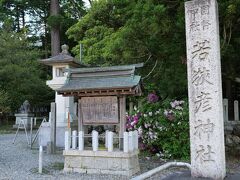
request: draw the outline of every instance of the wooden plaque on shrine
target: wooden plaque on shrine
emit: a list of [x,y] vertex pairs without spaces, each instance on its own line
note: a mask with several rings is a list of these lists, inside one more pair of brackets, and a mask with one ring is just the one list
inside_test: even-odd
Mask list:
[[105,96],[103,97],[83,97],[81,98],[82,116],[83,120],[83,124],[115,124],[119,123],[118,108],[118,98],[115,96]]

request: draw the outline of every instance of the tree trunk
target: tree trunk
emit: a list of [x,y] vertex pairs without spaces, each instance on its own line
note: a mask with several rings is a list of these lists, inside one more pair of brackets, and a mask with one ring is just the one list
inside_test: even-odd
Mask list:
[[92,1],[92,0],[88,0],[90,5],[91,7],[93,2]]
[[48,43],[47,30],[47,23],[45,20],[44,25],[44,34],[45,32],[44,40],[44,44],[43,42],[44,46],[45,58],[48,58]]
[[[51,55],[54,56],[60,53],[60,26],[56,26],[51,28]],[[60,9],[59,2],[58,0],[51,0],[50,13],[51,16],[55,16],[59,14]]]
[[21,12],[22,22],[22,28],[25,28],[25,13],[23,8]]
[[16,6],[16,18],[17,28],[17,32],[20,32],[20,19],[19,6]]

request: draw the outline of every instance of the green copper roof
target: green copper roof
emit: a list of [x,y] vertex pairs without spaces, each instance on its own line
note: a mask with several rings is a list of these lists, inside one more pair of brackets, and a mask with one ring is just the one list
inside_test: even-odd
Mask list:
[[68,71],[69,75],[67,80],[65,84],[61,88],[56,91],[60,93],[69,92],[83,91],[90,90],[101,90],[122,89],[126,89],[126,88],[130,89],[135,87],[139,85],[140,84],[141,76],[135,75],[135,69],[144,65],[142,64],[135,64],[131,65],[118,66],[104,67],[85,68],[69,69]]
[[140,81],[141,77],[140,76],[136,76],[130,77],[132,76],[127,76],[125,77],[103,77],[91,78],[93,77],[88,78],[70,79],[64,86],[57,90],[57,91],[62,92],[66,91],[87,90],[91,90],[110,89],[114,89],[131,88],[138,85]]

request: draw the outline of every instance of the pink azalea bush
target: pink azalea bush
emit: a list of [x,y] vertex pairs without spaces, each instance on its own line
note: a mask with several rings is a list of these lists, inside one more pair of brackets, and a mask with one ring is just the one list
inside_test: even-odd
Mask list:
[[138,114],[131,115],[127,115],[126,118],[126,129],[129,131],[137,129],[136,128],[136,124],[137,126],[140,117],[140,113],[136,113]]
[[189,134],[188,111],[188,105],[186,101],[180,100],[171,100],[159,101],[159,97],[155,94],[150,94],[152,95],[148,95],[147,100],[144,104],[140,109],[135,109],[134,115],[127,115],[127,120],[126,129],[129,131],[134,130],[138,130],[139,134],[139,148],[142,150],[147,150],[158,155],[162,157],[169,158],[180,158],[185,159],[189,158]]

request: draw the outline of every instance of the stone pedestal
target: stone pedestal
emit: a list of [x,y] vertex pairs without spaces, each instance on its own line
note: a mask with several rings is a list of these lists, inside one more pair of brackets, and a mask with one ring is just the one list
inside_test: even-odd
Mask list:
[[31,118],[35,117],[34,116],[34,114],[26,113],[17,113],[19,114],[15,114],[16,119],[15,124],[14,126],[13,124],[13,128],[18,128],[19,123],[20,125],[20,123],[22,119],[27,129],[30,129],[31,125]]
[[64,150],[63,154],[65,158],[64,169],[65,172],[75,172],[91,174],[107,174],[120,175],[124,175],[129,177],[140,171],[139,163],[138,158],[138,151],[131,152],[129,153],[125,153],[121,151],[114,152],[100,151],[96,151],[96,152],[88,150],[81,151],[77,150]]

